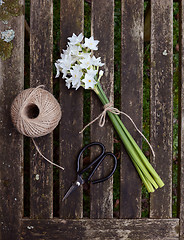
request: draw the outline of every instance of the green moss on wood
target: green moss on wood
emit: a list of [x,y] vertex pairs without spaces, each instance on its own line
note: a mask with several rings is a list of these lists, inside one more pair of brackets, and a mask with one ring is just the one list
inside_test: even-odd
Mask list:
[[19,0],[7,0],[3,2],[1,6],[0,4],[0,20],[4,21],[8,20],[12,17],[15,16],[15,17],[20,15],[22,12],[22,7],[19,2]]
[[[16,17],[22,14],[23,10],[22,6],[19,2],[19,0],[7,0],[2,2],[2,5],[0,5],[0,21],[7,21],[12,17]],[[3,60],[5,60],[11,56],[11,51],[12,53],[13,46],[12,42],[6,42],[1,39],[0,40],[0,58]]]
[[6,42],[1,39],[0,40],[0,58],[3,60],[5,60],[11,56],[11,52],[13,48],[13,46],[12,42]]

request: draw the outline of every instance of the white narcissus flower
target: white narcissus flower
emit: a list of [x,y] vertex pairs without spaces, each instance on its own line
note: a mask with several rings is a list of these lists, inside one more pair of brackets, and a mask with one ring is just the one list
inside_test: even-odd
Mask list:
[[55,77],[58,78],[60,75],[60,71],[62,71],[62,69],[58,63],[56,61],[55,65],[57,72]]
[[94,55],[92,58],[92,65],[102,67],[100,66],[104,66],[104,63],[101,62],[101,57],[96,58]]
[[83,76],[83,72],[81,70],[80,66],[76,65],[74,67],[73,65],[73,70],[70,70],[71,75],[72,75],[70,79],[72,82],[72,87],[75,88],[76,88],[76,90],[80,87],[81,83],[81,77]]
[[71,57],[73,56],[68,55],[64,55],[62,59],[60,59],[56,62],[62,70],[63,76],[63,78],[65,78],[67,74],[70,69],[72,64],[74,64],[75,60]]
[[87,74],[91,75],[93,78],[97,75],[98,72],[99,71],[92,68],[91,67],[88,71],[87,69]]
[[65,80],[67,88],[69,89],[71,86],[72,81],[71,78],[67,78],[66,76]]
[[85,89],[90,89],[88,88],[94,89],[96,83],[97,83],[94,78],[93,75],[86,73],[85,76],[85,78],[81,81],[85,83]]
[[92,59],[89,54],[86,58],[82,59],[80,59],[81,64],[80,65],[82,69],[86,69],[90,67],[92,64]]
[[70,46],[68,46],[66,50],[64,49],[63,48],[63,53],[61,53],[61,59],[65,57],[67,55],[71,55],[71,53]]
[[72,45],[70,47],[69,45],[70,50],[70,54],[78,57],[80,51],[82,51],[81,47],[80,46]]
[[81,59],[86,58],[87,58],[91,56],[91,53],[83,52],[79,52],[79,58],[83,58]]
[[81,33],[77,36],[73,33],[72,37],[70,37],[68,38],[70,42],[69,45],[75,45],[80,43],[83,39],[83,37],[84,37],[82,33]]
[[57,72],[56,77],[59,77],[61,71],[62,75],[62,78],[65,79],[66,85],[69,89],[71,86],[77,90],[80,86],[87,88],[94,89],[95,86],[100,79],[100,75],[99,68],[104,65],[101,61],[100,57],[96,58],[95,56],[92,56],[92,50],[98,50],[97,45],[99,42],[98,40],[94,40],[93,36],[89,38],[85,38],[84,45],[82,42],[84,37],[82,33],[78,35],[78,36],[74,34],[67,39],[69,40],[66,51],[65,49],[61,55],[61,58],[56,61],[55,65]]
[[82,46],[82,47],[91,49],[92,50],[98,50],[97,44],[100,42],[98,40],[94,40],[94,37],[92,36],[88,39],[89,38],[85,38],[85,42]]
[[66,50],[63,50],[63,53],[61,55],[61,59],[63,62],[66,57],[67,59],[69,55],[71,59],[71,61],[73,64],[75,61],[74,57],[75,58],[74,56],[73,56],[75,52],[77,55],[78,49],[78,47],[74,45],[72,46],[73,45],[69,46],[68,46]]
[[79,90],[77,89],[81,86],[81,82],[79,80],[77,83],[73,85],[72,83],[72,88],[76,88],[74,89]]

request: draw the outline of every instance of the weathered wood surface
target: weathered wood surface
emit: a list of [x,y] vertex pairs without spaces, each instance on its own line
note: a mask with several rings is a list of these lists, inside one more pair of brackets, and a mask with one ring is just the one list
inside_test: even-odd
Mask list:
[[[12,123],[10,113],[11,104],[16,96],[23,90],[24,82],[24,17],[21,12],[20,15],[16,17],[10,17],[7,24],[4,24],[0,15],[0,31],[4,31],[9,29],[13,29],[15,33],[15,36],[11,43],[13,44],[13,49],[10,57],[5,60],[0,59],[0,239],[7,240],[12,239],[19,240],[20,221],[23,215],[23,137],[15,128]],[[21,9],[24,1],[20,1],[20,7]]]
[[183,36],[184,30],[184,0],[181,0],[180,3],[179,7],[180,11],[180,48],[179,46],[180,52],[180,79],[179,90],[180,88],[179,97],[179,147],[178,151],[179,155],[179,193],[179,205],[178,203],[179,208],[180,228],[180,239],[184,239],[184,34]]
[[173,131],[172,128],[172,111],[173,105],[172,100],[173,92],[172,94],[173,68],[173,46],[172,42],[173,34],[173,0],[165,0],[161,1],[157,0],[151,2],[151,74],[151,82],[150,99],[151,105],[150,128],[151,129],[150,138],[151,143],[156,155],[156,158],[152,160],[153,167],[155,168],[165,184],[164,188],[159,189],[152,194],[150,200],[150,216],[153,218],[168,218],[172,217],[172,136]]
[[[139,129],[142,129],[143,87],[143,33],[144,13],[143,11],[144,1],[126,0],[128,1],[122,1],[122,42],[121,44],[122,48],[121,53],[122,53],[121,62],[121,110],[127,113],[133,120]],[[141,215],[141,182],[136,170],[132,162],[128,156],[123,147],[122,154],[121,166],[120,175],[120,218],[139,218]],[[121,119],[127,128],[138,144],[141,147],[141,138],[140,134],[136,131],[129,119],[122,117]]]
[[[98,45],[99,50],[94,52],[95,57],[101,57],[102,61],[106,65],[102,68],[104,71],[104,75],[101,79],[101,85],[109,100],[113,103],[114,73],[114,64],[113,60],[114,46],[114,4],[113,0],[106,1],[106,0],[97,1],[99,0],[93,0],[92,3],[92,29],[91,27],[93,38],[100,41]],[[113,218],[113,178],[108,179],[110,180],[95,185],[91,184],[90,189],[90,218]],[[107,119],[103,128],[98,127],[99,121],[91,125],[91,141],[98,141],[103,143],[107,151],[113,152],[113,127]],[[109,157],[99,166],[97,173],[95,173],[94,178],[101,178],[107,176],[113,167],[113,162]],[[91,121],[103,111],[103,106],[96,95],[97,94],[92,94],[91,99]],[[97,148],[91,151],[91,159],[93,159],[99,150]]]
[[[53,34],[53,5],[51,0],[47,1],[31,1],[30,16],[30,86],[35,87],[39,85],[45,85],[45,89],[52,92],[53,78],[52,80],[53,71],[52,73],[53,64],[52,66]],[[53,215],[53,166],[44,160],[38,153],[35,148],[33,144],[31,145],[30,164],[30,216],[33,218],[51,218]],[[43,155],[52,161],[53,157],[53,145],[52,134],[39,138],[35,139],[35,141]]]
[[179,236],[179,219],[112,219],[104,219],[72,220],[61,220],[57,219],[51,220],[35,220],[23,219],[22,232],[21,240],[42,240],[40,239],[49,240],[55,240],[59,239],[64,240],[75,240],[73,239],[88,240],[92,239],[99,240],[101,239],[110,240],[116,239],[121,240],[177,240]]
[[[10,59],[0,61],[0,179],[0,239],[6,240],[15,239],[41,240],[68,239],[94,239],[165,240],[184,239],[184,160],[183,95],[183,68],[184,64],[183,41],[183,32],[184,0],[180,1],[180,88],[179,155],[180,159],[179,184],[179,219],[172,219],[172,70],[172,20],[173,2],[169,0],[151,1],[151,17],[152,21],[151,30],[151,142],[156,154],[156,159],[151,161],[165,183],[165,187],[151,194],[150,219],[112,219],[113,211],[112,179],[102,184],[91,186],[91,209],[90,217],[96,219],[85,219],[79,220],[83,215],[82,187],[64,202],[61,201],[64,195],[76,177],[76,157],[83,144],[83,139],[79,132],[83,126],[83,90],[68,90],[61,78],[60,93],[60,101],[63,114],[60,126],[60,164],[65,167],[65,171],[60,174],[60,215],[60,219],[53,219],[53,185],[52,166],[42,159],[31,144],[31,182],[30,214],[32,219],[22,219],[23,211],[23,138],[12,125],[10,117],[10,106],[15,96],[23,89],[24,81],[24,52],[24,16],[12,17],[7,24],[0,22],[1,32],[10,26],[15,32],[15,37],[12,42],[14,46]],[[143,19],[144,1],[122,0],[122,60],[121,64],[122,72],[121,78],[122,92],[121,102],[122,110],[129,114],[141,130],[142,124],[142,84],[143,72],[142,68],[143,54]],[[52,92],[53,81],[52,76],[53,61],[52,56],[52,34],[53,8],[51,0],[31,1],[30,50],[30,86],[46,85],[46,89]],[[114,1],[92,0],[92,33],[96,39],[100,40],[99,50],[95,56],[101,56],[106,65],[104,66],[105,74],[102,79],[102,85],[109,99],[113,102],[113,15]],[[141,218],[141,182],[130,160],[124,150],[122,154],[123,161],[121,166],[120,218]],[[78,34],[83,31],[84,2],[80,0],[61,0],[61,49],[66,49],[67,38],[74,33]],[[108,120],[101,130],[96,123],[91,126],[91,141],[102,141],[108,151],[113,151],[113,129]],[[51,134],[36,141],[38,145],[44,155],[52,159],[53,143]],[[98,115],[103,108],[96,96],[92,95],[91,118]],[[127,119],[122,118],[125,124],[140,146],[141,139]],[[105,167],[101,166],[101,171],[97,177],[106,174],[106,162]],[[66,218],[75,218],[76,220],[66,220]]]
[[[80,87],[77,91],[73,89],[68,90],[63,79],[60,79],[61,82],[60,87],[60,101],[61,109],[64,114],[61,120],[60,129],[60,164],[66,169],[60,173],[60,218],[81,218],[83,214],[83,203],[82,188],[80,188],[70,195],[71,196],[62,203],[62,199],[67,191],[71,185],[76,179],[76,163],[78,152],[82,148],[83,140],[82,134],[79,133],[83,127],[83,91]],[[61,49],[66,49],[67,38],[72,36],[73,32],[77,35],[83,31],[83,14],[84,8],[82,0],[61,0]]]

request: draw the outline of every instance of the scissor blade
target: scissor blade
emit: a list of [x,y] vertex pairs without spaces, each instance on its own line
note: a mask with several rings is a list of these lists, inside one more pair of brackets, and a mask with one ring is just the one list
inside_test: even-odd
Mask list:
[[75,192],[76,187],[77,188],[79,187],[74,183],[69,189],[65,195],[62,200],[63,202],[74,190]]
[[79,174],[77,177],[77,179],[73,185],[72,183],[72,185],[69,189],[65,195],[62,200],[63,201],[74,191],[81,185],[85,182],[84,181]]

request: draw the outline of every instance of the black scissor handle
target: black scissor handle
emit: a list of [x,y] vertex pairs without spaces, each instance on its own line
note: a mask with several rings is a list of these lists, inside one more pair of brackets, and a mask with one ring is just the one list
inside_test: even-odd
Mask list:
[[[103,156],[105,152],[105,147],[102,143],[98,142],[93,142],[83,147],[78,156],[77,161],[77,173],[81,175],[82,174],[87,170]],[[101,149],[102,150],[99,156],[87,167],[80,171],[80,161],[81,157],[85,150],[93,146],[99,146]]]
[[95,180],[91,181],[92,184],[94,184],[102,182],[108,180],[114,173],[116,169],[117,165],[117,160],[116,156],[112,153],[110,152],[106,152],[108,153],[105,153],[99,161],[98,163],[88,178],[89,181],[99,166],[108,155],[112,156],[114,159],[114,166],[112,170],[109,175],[103,178],[102,178]]
[[[93,181],[90,181],[94,184],[99,183],[105,181],[111,177],[114,173],[116,169],[117,165],[117,160],[116,156],[113,153],[109,152],[105,152],[105,148],[103,144],[99,142],[93,142],[83,147],[78,156],[77,163],[77,174],[80,176],[94,165],[95,166],[94,168],[85,181],[89,181],[92,177],[99,166],[107,156],[112,156],[114,160],[114,166],[112,170],[109,175],[103,178],[98,179]],[[96,158],[85,168],[80,171],[80,162],[81,156],[85,150],[91,147],[92,146],[96,146],[100,146],[102,150],[101,154]]]

